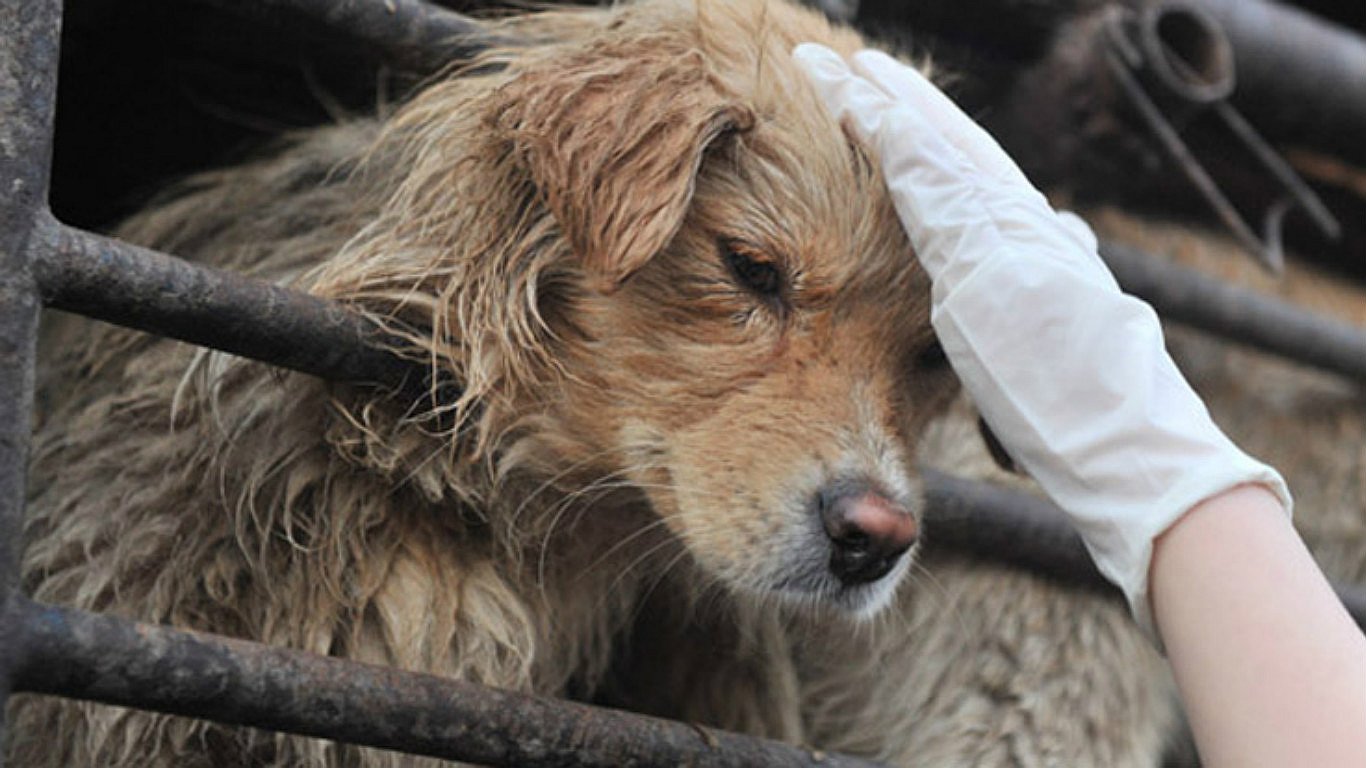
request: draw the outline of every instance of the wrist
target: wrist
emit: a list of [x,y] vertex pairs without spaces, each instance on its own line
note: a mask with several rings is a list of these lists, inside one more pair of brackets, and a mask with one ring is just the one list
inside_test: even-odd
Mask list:
[[1233,530],[1245,531],[1251,529],[1278,531],[1275,535],[1299,538],[1293,529],[1290,512],[1278,491],[1263,483],[1250,482],[1237,485],[1198,502],[1154,538],[1152,556],[1149,566],[1148,583],[1154,586],[1146,596],[1147,604],[1143,606],[1152,622],[1150,629],[1154,637],[1160,644],[1163,637],[1159,620],[1157,571],[1169,569],[1165,564],[1171,558],[1187,558],[1183,551],[1194,547],[1210,546],[1212,542],[1225,542],[1222,532]]

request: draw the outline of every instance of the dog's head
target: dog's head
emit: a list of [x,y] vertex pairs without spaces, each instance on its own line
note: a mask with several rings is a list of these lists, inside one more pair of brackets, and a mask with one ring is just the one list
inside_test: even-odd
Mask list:
[[526,70],[507,87],[508,106],[499,119],[581,265],[583,284],[558,299],[568,379],[558,406],[565,427],[611,455],[702,566],[733,587],[870,611],[885,603],[909,559],[922,503],[914,449],[926,422],[944,408],[956,387],[928,323],[928,284],[895,217],[877,165],[820,106],[787,54],[803,38],[858,45],[814,16],[778,3],[744,2],[624,15],[614,33],[545,70]]
[[[455,238],[519,241],[518,249],[474,256],[455,281],[462,286],[444,332],[462,336],[463,358],[453,360],[485,412],[513,411],[487,443],[516,434],[518,458],[566,478],[611,477],[643,490],[655,512],[705,570],[733,588],[869,613],[887,603],[916,542],[922,497],[914,453],[925,424],[947,406],[957,387],[929,326],[929,285],[897,220],[876,163],[826,112],[788,55],[795,43],[813,39],[849,53],[862,43],[809,12],[779,2],[654,0],[614,11],[580,38],[511,57],[496,89],[463,103],[482,115],[483,140],[458,163],[462,174],[433,175],[405,203],[408,228],[420,231],[421,191],[440,202],[440,183],[487,199],[482,232],[445,216]],[[419,114],[410,127],[435,119]]]

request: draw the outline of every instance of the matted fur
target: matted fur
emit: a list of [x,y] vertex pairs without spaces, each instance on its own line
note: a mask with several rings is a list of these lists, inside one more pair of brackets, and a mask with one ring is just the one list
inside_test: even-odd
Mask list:
[[[778,598],[774,574],[818,565],[802,497],[833,471],[876,475],[908,505],[918,504],[914,446],[941,468],[999,480],[962,404],[931,426],[954,390],[941,371],[917,367],[928,336],[926,289],[870,160],[848,144],[787,60],[794,42],[815,39],[848,53],[863,43],[808,12],[764,0],[653,0],[607,11],[561,12],[507,19],[508,32],[543,41],[529,49],[500,51],[430,84],[390,116],[299,134],[262,160],[193,178],[120,228],[120,237],[340,299],[368,312],[410,342],[399,351],[462,383],[414,410],[387,393],[336,385],[74,318],[48,318],[26,563],[28,586],[38,599],[525,690],[597,701],[917,765],[1154,766],[1175,720],[1170,681],[1117,600],[934,552],[874,621],[850,621],[828,592]],[[18,696],[11,712],[13,766],[417,766],[429,760],[105,707]],[[1213,408],[1255,452],[1323,415],[1342,433],[1306,462],[1279,455],[1301,500],[1300,519],[1337,574],[1361,578],[1360,517],[1316,517],[1303,486],[1322,480],[1324,504],[1360,494],[1359,396],[1340,393],[1329,411],[1287,394],[1305,386],[1300,373],[1253,397],[1233,385],[1276,366],[1178,338]],[[784,266],[788,303],[768,305],[739,288],[720,260],[717,240],[736,240]],[[866,613],[893,598],[886,588],[842,605]]]

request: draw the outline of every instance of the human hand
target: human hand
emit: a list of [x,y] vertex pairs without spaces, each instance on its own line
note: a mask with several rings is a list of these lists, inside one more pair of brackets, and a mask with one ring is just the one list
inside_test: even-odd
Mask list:
[[1147,592],[1153,540],[1199,502],[1242,483],[1260,483],[1271,489],[1289,514],[1292,502],[1281,475],[1239,450],[1216,426],[1165,350],[1159,320],[1147,304],[1122,292],[1098,255],[1095,237],[1079,218],[1056,212],[991,137],[918,72],[877,51],[861,51],[849,63],[822,45],[802,44],[793,53],[828,109],[876,153],[902,224],[932,283],[932,321],[948,358],[987,421],[1012,456],[1073,519],[1100,571],[1124,592],[1139,623],[1153,631]]

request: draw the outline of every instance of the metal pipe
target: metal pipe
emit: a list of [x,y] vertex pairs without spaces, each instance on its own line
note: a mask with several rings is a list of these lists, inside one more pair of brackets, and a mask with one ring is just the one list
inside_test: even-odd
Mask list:
[[926,546],[967,552],[991,561],[1008,564],[1073,585],[1096,589],[1120,595],[1098,571],[1079,537],[1063,512],[1049,501],[985,482],[966,479],[925,468],[922,472],[926,497],[924,524]]
[[471,18],[423,0],[198,0],[204,3],[238,15],[251,17],[281,27],[300,25],[325,26],[329,36],[363,46],[401,69],[423,74],[438,71],[452,62],[465,59],[493,45],[508,44],[508,40],[491,34]]
[[1366,143],[1360,139],[1366,134],[1366,37],[1296,8],[1268,0],[1188,0],[1216,18],[1233,44],[1240,83],[1232,99],[1266,135],[1279,143],[1317,147],[1358,163],[1366,162]]
[[13,680],[24,660],[15,614],[20,595],[20,551],[33,394],[35,348],[40,301],[30,269],[30,246],[37,214],[45,206],[48,189],[61,11],[59,0],[5,0],[0,5],[0,119],[0,768],[4,764],[5,740],[4,711]]
[[[924,522],[926,546],[960,552],[991,562],[1008,564],[1067,585],[1093,590],[1122,600],[1122,593],[1103,577],[1095,567],[1084,545],[1064,512],[1047,500],[985,482],[966,479],[928,469],[923,471],[927,501]],[[1366,631],[1366,588],[1355,585],[1334,584],[1333,588],[1356,624]]]
[[381,350],[376,343],[384,338],[369,321],[335,303],[225,271],[191,263],[161,253],[68,227],[45,216],[40,227],[45,246],[35,257],[33,266],[47,306],[233,353],[329,379],[374,383],[397,387],[419,380],[414,367]]
[[1236,76],[1232,47],[1213,19],[1198,8],[1183,2],[1165,0],[1144,6],[1137,14],[1137,44],[1143,48],[1142,59],[1156,78],[1161,81],[1165,90],[1193,103],[1206,104],[1224,99],[1235,90]]
[[508,691],[379,666],[357,663],[244,641],[145,624],[24,601],[22,612],[28,632],[29,661],[16,679],[16,689],[139,708],[492,766],[544,767],[591,766],[874,766],[869,762],[694,725]]
[[[47,305],[188,341],[334,380],[366,381],[398,386],[412,379],[417,369],[367,345],[379,333],[364,319],[328,301],[47,221],[42,229],[54,252],[39,256],[34,265]],[[1125,290],[1147,300],[1169,319],[1309,365],[1366,382],[1366,330],[1338,321],[1170,263],[1119,243],[1107,242],[1100,251]]]
[[1294,305],[1219,280],[1118,243],[1104,243],[1100,253],[1125,291],[1146,300],[1165,318],[1317,368],[1344,375],[1360,383],[1366,383],[1366,329],[1318,315]]

